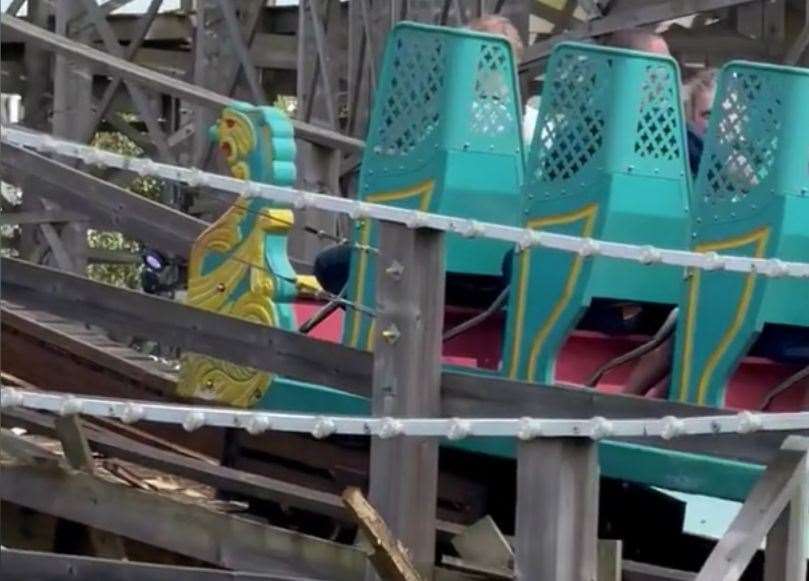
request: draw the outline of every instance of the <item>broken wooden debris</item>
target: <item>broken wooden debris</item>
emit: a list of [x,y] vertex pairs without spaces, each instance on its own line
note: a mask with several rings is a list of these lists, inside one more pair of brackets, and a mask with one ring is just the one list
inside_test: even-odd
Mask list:
[[507,570],[513,566],[514,553],[507,539],[499,529],[493,519],[488,515],[468,527],[451,541],[452,545],[463,561],[495,570]]
[[372,505],[367,501],[359,488],[351,487],[345,490],[342,496],[343,502],[354,517],[362,532],[371,544],[372,550],[368,557],[381,579],[385,581],[423,581],[411,561],[406,548],[394,537],[381,517]]

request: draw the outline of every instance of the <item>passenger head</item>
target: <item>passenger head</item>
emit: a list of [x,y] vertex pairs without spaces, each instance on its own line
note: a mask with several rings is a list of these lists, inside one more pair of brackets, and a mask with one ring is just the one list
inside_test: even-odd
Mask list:
[[669,56],[670,54],[669,48],[664,38],[656,33],[635,29],[629,29],[615,32],[606,36],[604,44],[609,46]]
[[505,37],[511,45],[517,62],[522,59],[524,52],[524,45],[519,33],[516,28],[509,19],[498,15],[486,15],[470,22],[468,28],[472,30]]
[[706,131],[716,92],[716,80],[717,74],[715,69],[703,69],[689,78],[684,85],[685,117],[689,127],[698,137],[703,137]]

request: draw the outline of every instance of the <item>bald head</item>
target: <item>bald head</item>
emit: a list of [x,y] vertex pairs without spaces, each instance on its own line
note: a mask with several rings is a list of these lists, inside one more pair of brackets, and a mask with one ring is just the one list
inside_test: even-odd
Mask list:
[[670,54],[669,48],[664,38],[657,34],[640,30],[631,29],[627,30],[618,31],[607,36],[604,44],[609,46],[669,56]]
[[475,31],[501,36],[507,39],[511,45],[517,62],[521,60],[524,53],[524,45],[519,33],[516,28],[510,20],[502,16],[496,15],[486,15],[472,21],[468,24],[468,28]]

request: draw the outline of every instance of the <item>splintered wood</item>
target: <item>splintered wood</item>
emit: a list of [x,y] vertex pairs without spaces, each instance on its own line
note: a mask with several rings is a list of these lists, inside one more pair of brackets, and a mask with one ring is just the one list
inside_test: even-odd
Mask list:
[[368,557],[370,561],[381,578],[386,581],[419,581],[423,580],[411,562],[406,549],[391,533],[383,520],[374,508],[365,498],[359,488],[351,487],[345,490],[342,496],[344,504],[356,520],[361,530],[371,544],[373,551]]

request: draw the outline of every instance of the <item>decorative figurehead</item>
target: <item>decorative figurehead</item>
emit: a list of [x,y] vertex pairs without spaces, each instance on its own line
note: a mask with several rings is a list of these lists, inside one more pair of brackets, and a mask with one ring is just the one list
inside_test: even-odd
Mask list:
[[[190,256],[187,303],[198,308],[264,325],[296,330],[297,326],[291,303],[303,289],[319,290],[312,277],[298,276],[289,262],[286,251],[287,236],[294,222],[293,211],[260,197],[242,196],[194,242]],[[283,186],[293,186],[296,177],[294,134],[290,120],[280,110],[270,107],[256,107],[242,102],[226,108],[209,132],[235,178]],[[253,407],[270,388],[274,375],[265,371],[235,365],[225,361],[188,352],[183,358],[178,391],[180,396],[206,400],[239,407]]]
[[208,130],[212,141],[216,143],[233,176],[240,179],[286,186],[293,186],[295,179],[295,154],[294,133],[289,119],[280,110],[270,107],[256,107],[246,103],[236,102],[231,106],[225,108],[217,122]]

